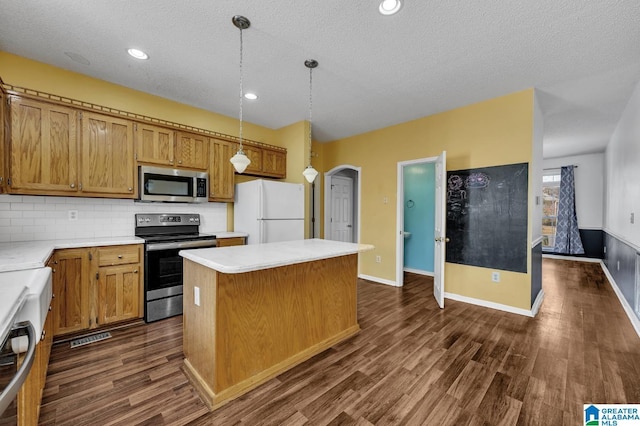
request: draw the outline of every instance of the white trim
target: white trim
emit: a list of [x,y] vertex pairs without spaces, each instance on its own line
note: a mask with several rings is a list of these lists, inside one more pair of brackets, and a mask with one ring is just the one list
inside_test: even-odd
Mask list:
[[331,179],[333,175],[343,170],[352,170],[356,172],[357,190],[357,199],[355,205],[357,209],[356,218],[357,216],[357,231],[356,242],[360,244],[361,238],[361,206],[362,192],[361,188],[362,180],[362,169],[363,168],[348,164],[339,165],[324,173],[324,239],[329,239],[326,231],[329,231],[329,238],[331,229],[330,221],[331,215]]
[[537,314],[542,304],[544,297],[544,291],[545,290],[541,289],[538,294],[532,306],[531,310],[532,316],[538,315]]
[[372,276],[363,274],[359,274],[358,277],[362,279],[379,283],[396,287],[399,287],[396,282],[382,278]]
[[584,262],[591,263],[600,263],[601,259],[594,258],[580,257],[572,256],[568,256],[552,254],[545,254],[543,253],[542,257],[545,258],[574,261]]
[[613,277],[610,273],[604,262],[600,261],[601,268],[602,268],[610,284],[613,289],[630,321],[639,338],[640,336],[640,319],[636,316],[632,307],[631,307],[619,288]]
[[579,230],[595,230],[604,231],[602,227],[579,227]]
[[434,272],[432,272],[410,268],[405,267],[404,269],[403,267],[403,271],[406,272],[417,274],[425,276],[434,277]]
[[530,317],[534,317],[532,310],[528,310],[511,306],[488,301],[469,297],[453,293],[445,292],[444,294],[445,298],[462,302],[484,307]]
[[396,197],[397,201],[396,210],[396,281],[398,286],[403,286],[404,280],[403,276],[404,268],[404,211],[404,185],[403,170],[404,166],[427,163],[435,163],[438,159],[438,157],[430,157],[397,162],[397,182]]
[[539,237],[535,239],[532,243],[531,248],[535,248],[538,245],[543,241],[543,236],[539,236]]
[[640,252],[640,246],[638,246],[628,241],[618,234],[614,232],[613,232],[607,228],[603,228],[603,231],[609,234],[617,239],[622,242],[626,244],[638,252]]

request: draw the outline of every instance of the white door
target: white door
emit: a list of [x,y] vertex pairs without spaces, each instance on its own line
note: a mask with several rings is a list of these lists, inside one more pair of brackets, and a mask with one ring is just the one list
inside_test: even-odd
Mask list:
[[436,178],[435,193],[435,229],[434,272],[434,296],[440,308],[444,308],[444,274],[445,262],[446,226],[446,150],[436,159],[436,167],[435,174]]
[[353,182],[352,178],[334,176],[332,179],[331,190],[332,204],[331,227],[331,239],[344,242],[353,242]]

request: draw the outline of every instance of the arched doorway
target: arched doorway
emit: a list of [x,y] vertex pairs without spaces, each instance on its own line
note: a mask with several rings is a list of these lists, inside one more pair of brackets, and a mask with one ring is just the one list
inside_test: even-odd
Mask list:
[[358,242],[360,238],[360,196],[361,192],[360,185],[361,181],[360,176],[361,168],[351,165],[339,165],[324,174],[324,238],[334,240],[350,242]]

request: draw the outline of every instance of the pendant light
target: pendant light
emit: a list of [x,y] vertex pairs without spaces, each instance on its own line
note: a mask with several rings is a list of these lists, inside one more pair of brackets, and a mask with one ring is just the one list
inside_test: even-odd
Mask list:
[[311,59],[304,62],[305,66],[309,69],[309,133],[308,137],[309,141],[309,161],[308,166],[304,169],[303,174],[306,179],[309,183],[313,183],[318,173],[311,164],[312,135],[312,70],[318,66],[318,61]]
[[240,31],[240,64],[239,69],[240,81],[239,104],[239,148],[237,152],[230,160],[234,167],[237,173],[243,173],[248,165],[250,164],[250,159],[245,154],[243,150],[243,72],[242,66],[243,60],[243,41],[242,34],[243,30],[250,27],[250,21],[244,16],[237,15],[232,18],[233,23]]

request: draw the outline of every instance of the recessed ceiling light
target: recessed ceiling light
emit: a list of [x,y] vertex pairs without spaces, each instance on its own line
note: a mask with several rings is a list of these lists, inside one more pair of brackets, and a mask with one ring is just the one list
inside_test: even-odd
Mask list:
[[258,96],[254,93],[248,92],[244,94],[244,97],[249,100],[257,100],[258,98]]
[[383,0],[380,4],[379,8],[379,12],[384,15],[391,15],[397,13],[400,9],[402,5],[401,0]]
[[145,60],[149,57],[145,52],[138,49],[132,48],[131,48],[127,50],[127,51],[129,55],[137,59]]

